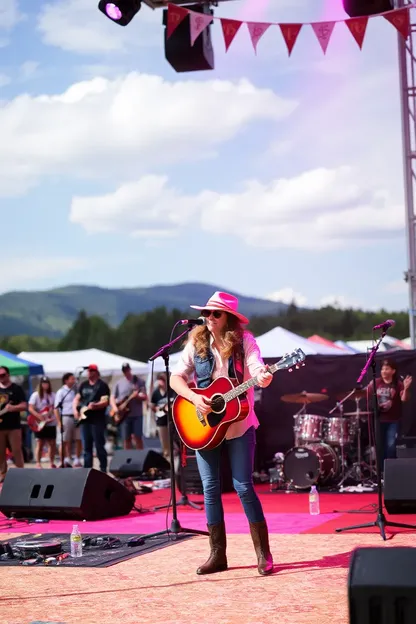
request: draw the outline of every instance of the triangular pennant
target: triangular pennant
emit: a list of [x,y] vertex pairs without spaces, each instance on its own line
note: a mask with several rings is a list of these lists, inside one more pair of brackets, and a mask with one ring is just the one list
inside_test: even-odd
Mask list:
[[190,26],[190,30],[191,46],[193,46],[197,38],[213,20],[213,16],[205,14],[192,11],[189,11]]
[[352,35],[356,41],[360,49],[362,49],[364,39],[368,22],[368,16],[362,16],[364,17],[353,18],[345,20],[345,23],[349,29]]
[[188,15],[188,11],[182,7],[168,3],[167,26],[167,38],[169,38],[182,21]]
[[303,24],[296,23],[298,24],[281,23],[283,24],[279,24],[282,34],[288,49],[289,56],[290,56],[295,44]]
[[257,45],[261,38],[267,30],[271,25],[270,23],[259,23],[247,22],[247,26],[250,34],[251,40],[256,54],[257,52]]
[[325,54],[336,22],[319,22],[311,24],[317,38],[319,42],[324,53]]
[[409,38],[410,32],[410,25],[409,8],[401,8],[388,13],[384,14],[385,19],[392,24],[405,39]]
[[221,18],[221,23],[225,44],[226,52],[229,48],[243,22],[231,19]]

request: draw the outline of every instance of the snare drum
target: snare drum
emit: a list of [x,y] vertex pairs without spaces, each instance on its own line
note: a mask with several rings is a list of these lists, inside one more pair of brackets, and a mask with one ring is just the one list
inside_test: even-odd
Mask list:
[[324,442],[331,445],[338,445],[342,446],[354,443],[354,437],[356,433],[356,428],[352,425],[356,424],[351,419],[338,417],[329,417],[324,428]]
[[327,418],[319,415],[306,414],[302,414],[296,417],[296,423],[294,428],[295,436],[295,445],[304,442],[321,442],[324,438],[324,428]]
[[326,444],[322,443],[320,444],[311,444],[301,447],[295,447],[288,451],[285,457],[283,469],[286,480],[292,484],[296,489],[305,489],[315,484],[322,484],[337,477],[340,471],[340,462],[338,456],[333,448]]

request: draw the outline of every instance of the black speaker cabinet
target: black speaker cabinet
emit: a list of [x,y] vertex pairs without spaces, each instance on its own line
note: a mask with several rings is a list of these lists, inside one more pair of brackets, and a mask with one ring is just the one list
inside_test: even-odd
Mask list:
[[6,517],[27,518],[52,519],[96,520],[126,515],[132,510],[136,497],[122,485],[110,476],[97,470],[85,468],[73,469],[56,469],[42,470],[27,468],[16,468],[8,470],[0,496],[0,510]]
[[344,11],[347,13],[349,17],[358,17],[376,14],[389,11],[394,9],[394,0],[343,0]]
[[416,458],[400,458],[395,459],[387,459],[384,463],[384,504],[386,509],[389,514],[416,514]]
[[414,624],[416,620],[416,549],[411,547],[376,547],[374,548],[359,548],[353,552],[350,563],[348,583],[348,591],[350,624]]
[[115,452],[110,463],[109,471],[118,478],[139,477],[146,473],[153,468],[162,472],[170,470],[170,464],[157,449],[142,449],[140,450],[134,449],[132,450],[119,450]]
[[[207,70],[213,70],[215,66],[214,53],[211,37],[211,25],[204,29],[196,39],[193,46],[191,46],[190,35],[190,22],[188,14],[176,28],[169,38],[167,36],[167,28],[165,28],[165,57],[168,62],[176,72],[187,72]],[[208,3],[206,4],[197,4],[186,7],[192,11],[209,15],[214,14]],[[167,10],[164,10],[163,17],[163,24],[167,26]]]

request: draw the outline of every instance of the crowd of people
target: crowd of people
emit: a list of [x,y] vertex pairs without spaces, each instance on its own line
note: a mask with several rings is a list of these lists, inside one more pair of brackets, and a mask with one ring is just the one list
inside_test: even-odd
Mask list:
[[34,436],[34,444],[29,441],[36,466],[42,468],[45,451],[51,468],[62,467],[93,467],[94,453],[98,459],[100,470],[107,472],[108,462],[107,441],[110,436],[117,444],[121,443],[124,449],[143,448],[143,416],[145,406],[149,405],[156,422],[156,427],[164,456],[169,459],[166,406],[166,378],[163,373],[158,375],[152,394],[148,397],[144,380],[133,374],[129,363],[124,363],[121,370],[122,376],[112,388],[102,379],[97,364],[90,364],[87,370],[87,379],[79,383],[71,371],[62,376],[62,385],[55,394],[52,389],[51,380],[45,376],[41,377],[37,389],[27,397],[21,385],[12,381],[8,367],[0,367],[0,483],[4,481],[10,460],[17,467],[25,467],[24,451],[28,444],[21,434],[25,422]]

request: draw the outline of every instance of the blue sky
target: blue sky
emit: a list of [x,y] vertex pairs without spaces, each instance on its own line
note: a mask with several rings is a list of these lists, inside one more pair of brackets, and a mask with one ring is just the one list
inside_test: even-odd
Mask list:
[[[9,236],[3,237],[3,256],[13,258],[2,281],[2,290],[43,289],[75,282],[114,287],[203,280],[244,294],[290,300],[293,296],[304,305],[316,306],[336,300],[342,305],[398,310],[407,308],[407,293],[403,278],[407,263],[396,30],[382,18],[371,18],[362,52],[342,23],[337,24],[325,57],[310,27],[304,27],[290,59],[277,26],[267,30],[255,54],[244,26],[226,54],[218,21],[213,26],[216,70],[177,75],[164,59],[162,13],[144,6],[127,28],[120,28],[98,12],[96,0],[0,0],[0,211]],[[214,15],[264,22],[300,22],[345,18],[341,0],[241,0],[221,3]]]

